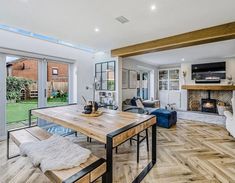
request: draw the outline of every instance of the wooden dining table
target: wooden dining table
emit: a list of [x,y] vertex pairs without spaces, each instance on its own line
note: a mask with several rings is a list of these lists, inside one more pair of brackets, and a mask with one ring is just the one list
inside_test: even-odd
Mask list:
[[114,148],[148,128],[152,127],[152,158],[151,160],[142,171],[133,181],[134,183],[140,182],[149,172],[156,162],[156,151],[157,147],[156,140],[156,117],[151,115],[138,114],[134,113],[111,110],[103,108],[99,109],[103,114],[97,117],[87,117],[82,115],[83,106],[75,104],[71,105],[39,108],[30,110],[29,114],[30,122],[32,116],[54,123],[81,133],[89,137],[105,144],[106,144],[106,163],[107,167],[106,178],[105,183],[113,183],[113,148]]

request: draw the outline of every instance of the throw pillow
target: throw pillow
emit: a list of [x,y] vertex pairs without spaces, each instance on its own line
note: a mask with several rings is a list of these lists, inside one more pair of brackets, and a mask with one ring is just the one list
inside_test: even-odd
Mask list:
[[145,109],[144,108],[144,106],[140,99],[137,99],[136,102],[137,107]]

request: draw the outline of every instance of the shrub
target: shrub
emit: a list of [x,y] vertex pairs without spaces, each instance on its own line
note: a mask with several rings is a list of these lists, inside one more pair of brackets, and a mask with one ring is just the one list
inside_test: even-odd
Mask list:
[[7,92],[6,96],[7,100],[13,100],[18,101],[20,100],[21,92],[22,89],[28,90],[29,85],[33,83],[33,81],[28,79],[22,78],[20,78],[8,76],[6,79],[6,83],[7,89],[6,94]]

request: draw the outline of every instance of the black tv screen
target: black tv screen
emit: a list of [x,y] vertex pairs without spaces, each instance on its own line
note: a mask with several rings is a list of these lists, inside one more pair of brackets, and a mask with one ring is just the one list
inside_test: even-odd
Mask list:
[[221,79],[225,79],[226,77],[226,62],[215,62],[215,63],[197,64],[193,64],[192,67],[192,80],[206,80]]

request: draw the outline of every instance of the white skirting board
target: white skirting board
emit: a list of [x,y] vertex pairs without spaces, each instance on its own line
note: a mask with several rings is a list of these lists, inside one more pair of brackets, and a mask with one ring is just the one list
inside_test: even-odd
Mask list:
[[177,117],[180,119],[196,121],[215,124],[221,125],[225,125],[226,118],[224,117],[226,116],[220,116],[216,114],[204,113],[200,112],[184,111],[177,111]]

